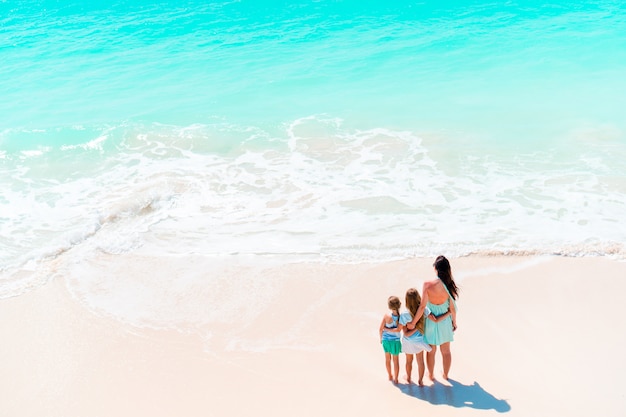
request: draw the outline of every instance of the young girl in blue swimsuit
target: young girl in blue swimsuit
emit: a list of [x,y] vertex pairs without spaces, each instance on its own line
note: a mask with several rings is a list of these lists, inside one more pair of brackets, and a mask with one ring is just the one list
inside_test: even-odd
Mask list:
[[[400,315],[399,310],[402,304],[397,296],[389,296],[388,303],[389,313],[385,314],[380,325],[379,330],[380,341],[383,347],[385,355],[385,363],[389,380],[396,384],[398,383],[399,367],[399,355],[401,352],[401,332],[402,326],[399,321]],[[393,358],[393,375],[391,363]]]

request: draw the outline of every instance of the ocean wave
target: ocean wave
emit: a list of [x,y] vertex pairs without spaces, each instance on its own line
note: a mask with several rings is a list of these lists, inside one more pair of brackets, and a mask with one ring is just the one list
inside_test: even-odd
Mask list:
[[452,147],[446,140],[403,130],[349,127],[340,118],[318,115],[297,119],[273,128],[220,122],[210,125],[175,126],[159,124],[124,123],[118,126],[76,126],[54,129],[55,141],[49,141],[42,151],[37,138],[1,159],[0,232],[11,239],[0,239],[2,272],[10,274],[31,262],[44,263],[49,259],[85,250],[119,254],[135,251],[170,254],[289,256],[340,262],[365,262],[449,253],[454,256],[495,253],[500,255],[539,254],[624,257],[625,234],[619,225],[626,206],[626,173],[619,157],[624,151],[614,142],[601,141],[578,152],[555,153],[538,150],[517,154],[490,152],[457,143]]

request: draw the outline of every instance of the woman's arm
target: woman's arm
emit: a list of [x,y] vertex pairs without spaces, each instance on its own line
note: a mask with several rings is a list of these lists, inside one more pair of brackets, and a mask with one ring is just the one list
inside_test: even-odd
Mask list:
[[457,329],[456,318],[456,308],[455,301],[451,296],[450,298],[450,307],[449,311],[451,316],[452,316],[452,323],[453,331]]

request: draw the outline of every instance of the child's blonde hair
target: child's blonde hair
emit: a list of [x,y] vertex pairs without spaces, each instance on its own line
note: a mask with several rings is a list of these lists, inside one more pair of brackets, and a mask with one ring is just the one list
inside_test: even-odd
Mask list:
[[[410,313],[414,318],[421,303],[421,298],[418,290],[414,288],[411,288],[407,290],[405,297],[406,306]],[[423,314],[416,324],[416,329],[422,334],[424,334],[425,318]]]
[[401,308],[401,303],[398,297],[394,296],[390,296],[388,299],[388,308],[393,311],[399,312],[400,306]]

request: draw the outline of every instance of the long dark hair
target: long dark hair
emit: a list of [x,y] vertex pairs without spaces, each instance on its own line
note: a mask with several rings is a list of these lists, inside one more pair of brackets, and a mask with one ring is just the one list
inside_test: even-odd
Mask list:
[[437,276],[440,278],[448,290],[453,299],[457,299],[458,295],[459,289],[455,283],[451,272],[451,268],[450,264],[448,260],[445,256],[441,255],[436,258],[436,259],[433,265],[437,272]]

